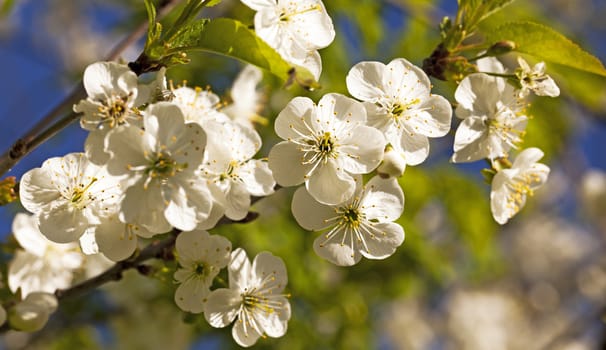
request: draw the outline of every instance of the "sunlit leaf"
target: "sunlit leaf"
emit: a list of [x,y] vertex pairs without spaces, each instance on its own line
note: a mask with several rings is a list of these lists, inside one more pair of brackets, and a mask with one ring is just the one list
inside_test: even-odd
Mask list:
[[534,56],[538,59],[559,64],[606,77],[606,69],[599,59],[584,50],[572,41],[553,29],[544,25],[531,22],[510,22],[502,25],[493,31],[487,33],[487,39],[491,43],[507,40],[513,41],[516,45],[516,51]]

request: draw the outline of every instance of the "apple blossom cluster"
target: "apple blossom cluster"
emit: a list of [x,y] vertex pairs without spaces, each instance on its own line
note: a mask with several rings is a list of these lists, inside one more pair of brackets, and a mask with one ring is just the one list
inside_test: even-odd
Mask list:
[[519,153],[512,165],[507,158],[511,149],[516,148],[523,140],[528,119],[524,111],[526,104],[525,99],[531,91],[540,96],[549,96],[554,97],[559,95],[559,89],[551,77],[545,74],[545,66],[543,62],[539,63],[532,68],[522,58],[518,58],[519,66],[510,80],[505,79],[508,75],[502,64],[495,58],[485,58],[478,61],[479,73],[470,74],[461,81],[455,92],[455,98],[458,104],[455,111],[456,116],[462,120],[455,135],[453,162],[470,162],[486,158],[491,162],[492,168],[491,210],[494,218],[499,224],[504,224],[524,206],[527,196],[533,195],[534,191],[546,181],[550,170],[546,165],[536,162],[543,156],[543,152],[536,148],[529,148]]

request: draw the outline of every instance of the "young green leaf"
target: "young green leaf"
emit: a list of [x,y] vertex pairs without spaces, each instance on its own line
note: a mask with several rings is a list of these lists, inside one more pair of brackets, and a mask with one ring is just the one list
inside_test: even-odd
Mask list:
[[603,76],[606,76],[606,69],[600,60],[583,49],[566,37],[553,29],[544,25],[531,22],[509,22],[500,26],[495,30],[487,34],[487,41],[491,43],[507,40],[514,42],[516,46],[515,51],[531,55],[541,60],[566,66]]

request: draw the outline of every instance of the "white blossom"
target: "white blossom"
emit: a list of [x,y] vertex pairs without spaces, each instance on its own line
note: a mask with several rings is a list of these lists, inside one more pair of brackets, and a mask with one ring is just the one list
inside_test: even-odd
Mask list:
[[35,292],[30,294],[9,310],[8,320],[11,328],[22,331],[33,332],[40,330],[46,325],[51,314],[57,309],[58,303],[57,299],[53,294],[42,292]]
[[252,265],[244,250],[238,248],[232,252],[231,260],[228,266],[229,288],[222,288],[212,291],[208,297],[204,310],[205,317],[211,326],[219,328],[226,327],[237,318],[232,329],[233,338],[240,346],[247,347],[252,346],[259,338],[265,334],[270,337],[281,337],[286,333],[288,321],[291,315],[291,311],[287,296],[282,293],[287,281],[286,269],[283,260],[267,252],[262,252],[255,257]]
[[179,284],[174,297],[176,303],[182,310],[193,313],[199,313],[203,312],[206,298],[210,292],[210,288],[214,279],[222,269],[229,263],[231,250],[231,244],[226,238],[216,235],[210,235],[205,231],[199,231],[183,232],[177,237],[175,246],[177,258],[180,267],[177,270],[174,275],[174,279]]
[[74,111],[82,114],[81,125],[85,130],[93,131],[99,128],[111,128],[125,124],[133,124],[140,125],[141,117],[137,107],[144,103],[147,96],[138,96],[138,76],[130,70],[128,66],[114,62],[97,62],[88,66],[85,70],[83,80],[84,87],[87,93],[88,97],[74,106]]
[[317,200],[326,204],[338,204],[350,198],[356,187],[352,174],[362,174],[369,173],[377,167],[382,159],[385,146],[385,139],[379,130],[366,125],[366,111],[361,103],[339,94],[326,94],[319,102],[317,107],[309,98],[295,97],[278,116],[275,122],[275,130],[278,136],[285,140],[274,146],[270,152],[268,161],[276,182],[283,186],[295,186],[304,182],[311,195]]
[[42,167],[33,169],[24,174],[21,180],[20,195],[22,205],[29,211],[35,214],[39,221],[40,231],[50,240],[59,243],[67,243],[75,241],[89,228],[100,223],[100,217],[115,209],[122,194],[122,190],[116,179],[107,173],[105,169],[90,162],[83,153],[72,153],[62,157],[50,158],[43,163]]
[[368,114],[368,124],[380,130],[395,150],[401,153],[407,164],[416,165],[424,161],[429,153],[429,144],[428,137],[441,137],[447,134],[450,129],[452,110],[450,104],[444,97],[431,94],[431,83],[425,72],[401,57],[390,62],[386,65],[379,62],[361,62],[352,67],[346,79],[349,92],[356,98],[366,102],[365,106]]
[[404,205],[404,195],[395,178],[385,179],[375,176],[363,187],[361,177],[358,178],[356,193],[349,201],[335,206],[324,205],[315,201],[305,188],[300,188],[295,192],[292,203],[292,212],[299,225],[308,230],[325,231],[314,241],[314,249],[318,255],[337,265],[344,266],[350,266],[359,262],[362,256],[371,259],[384,259],[392,255],[404,239],[404,230],[399,224],[392,222],[399,218],[403,211]]
[[144,123],[144,130],[130,126],[114,130],[108,136],[107,149],[112,155],[107,167],[110,173],[127,176],[127,190],[121,203],[120,218],[122,222],[141,226],[153,233],[167,232],[173,226],[181,230],[193,230],[199,223],[207,218],[212,205],[206,184],[195,181],[195,171],[202,162],[206,138],[205,134],[201,127],[194,123],[185,124],[181,110],[174,103],[160,102],[148,107],[145,112]]
[[50,241],[44,237],[38,228],[36,218],[23,213],[18,213],[15,217],[12,227],[14,237],[23,249],[17,249],[8,267],[8,284],[11,291],[15,294],[19,288],[23,298],[33,292],[42,292],[53,293],[58,289],[64,289],[70,286],[73,278],[74,272],[81,268],[84,262],[84,257],[80,251],[77,243],[58,244]]
[[536,95],[543,96],[557,97],[560,93],[559,88],[551,77],[545,73],[546,67],[544,62],[540,62],[536,64],[531,68],[527,62],[522,58],[518,56],[518,63],[520,67],[516,71],[516,75],[519,78],[522,88],[519,93],[520,97],[528,96],[529,91],[533,91]]
[[527,123],[527,117],[522,114],[523,103],[518,97],[514,88],[501,78],[487,75],[482,73],[476,73],[465,77],[455,91],[455,98],[458,103],[455,113],[462,120],[455,135],[453,162],[470,162],[485,158],[493,159],[506,156],[509,150],[520,142]]
[[500,224],[504,224],[518,212],[525,204],[527,196],[532,196],[537,188],[541,187],[548,177],[550,170],[546,165],[536,162],[543,157],[543,152],[537,148],[527,148],[518,155],[513,163],[511,168],[499,170],[492,180],[492,185],[490,197],[491,201],[491,209],[494,219]]
[[210,120],[226,121],[230,118],[218,110],[221,104],[220,98],[215,94],[209,90],[204,90],[198,87],[192,88],[185,86],[183,86],[176,89],[172,90],[173,98],[171,102],[179,106],[183,114],[185,123],[196,123],[204,128],[205,121]]
[[257,88],[263,77],[262,71],[254,65],[247,65],[238,75],[233,84],[230,91],[232,103],[220,110],[235,121],[239,123],[252,128],[255,121],[267,121],[258,115],[263,106],[264,93]]
[[321,60],[317,50],[327,47],[334,40],[335,34],[333,24],[321,0],[241,0],[244,4],[256,11],[254,22],[256,34],[273,48],[287,61],[306,68],[318,79],[321,72]]
[[251,196],[266,196],[274,192],[275,181],[266,161],[251,159],[259,150],[261,146],[261,138],[255,130],[234,122],[221,123],[209,121],[206,124],[208,132],[208,143],[205,154],[205,159],[200,171],[201,176],[206,179],[215,199],[225,208],[225,214],[229,219],[240,220],[246,216],[251,204]]

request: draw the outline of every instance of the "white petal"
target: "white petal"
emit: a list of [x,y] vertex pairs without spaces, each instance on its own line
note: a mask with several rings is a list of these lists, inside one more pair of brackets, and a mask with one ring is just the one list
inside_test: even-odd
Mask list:
[[512,168],[524,169],[530,166],[535,163],[543,157],[544,153],[540,149],[535,147],[525,149],[519,153],[515,159],[513,165],[512,163]]
[[133,227],[127,224],[120,222],[116,216],[103,221],[95,230],[95,237],[99,247],[99,251],[112,261],[120,261],[128,258],[133,254],[137,246],[137,236],[133,231]]
[[401,215],[404,208],[404,194],[398,183],[394,178],[384,179],[379,176],[375,176],[365,185],[366,192],[360,203],[368,220],[376,219],[380,222],[388,222],[397,220]]
[[230,262],[228,266],[228,273],[230,288],[237,290],[241,293],[246,291],[250,283],[251,263],[245,251],[241,248],[238,248],[231,252],[231,258]]
[[334,205],[341,203],[349,199],[352,195],[355,189],[356,184],[352,176],[337,168],[333,161],[329,161],[324,165],[320,166],[315,170],[313,174],[306,183],[306,187],[312,197],[323,204]]
[[285,140],[292,139],[297,139],[301,137],[299,133],[306,135],[309,133],[308,128],[311,124],[311,120],[315,115],[316,106],[314,104],[312,100],[306,97],[294,97],[279,114],[275,121],[274,126],[276,134],[281,138]]
[[265,282],[264,287],[269,287],[269,284],[276,287],[271,291],[281,292],[288,282],[286,267],[282,259],[268,252],[261,252],[254,259],[251,272],[252,271],[257,280],[257,284],[260,285],[262,281],[267,280],[268,276],[273,276],[270,280]]
[[268,165],[271,170],[276,182],[282,186],[293,186],[298,185],[304,182],[305,178],[304,178],[311,168],[311,165],[307,164],[303,164],[303,154],[297,145],[288,141],[284,141],[275,145],[271,150],[268,157]]
[[275,182],[267,161],[259,160],[250,160],[240,168],[240,172],[239,175],[247,190],[252,196],[266,196],[271,194],[274,192]]
[[227,289],[221,288],[223,289],[217,289],[213,291],[207,296],[207,300],[204,304],[204,315],[206,320],[212,327],[221,328],[228,326],[236,317],[242,303],[242,298],[237,290]]
[[346,78],[346,82],[349,93],[356,98],[365,101],[375,102],[384,95],[383,78],[386,67],[383,63],[371,61],[365,61],[354,65],[350,70]]
[[163,233],[168,231],[172,228],[164,214],[165,206],[161,189],[158,184],[152,181],[147,188],[144,188],[142,180],[140,182],[128,188],[124,199],[121,206],[121,221],[136,224],[143,226],[150,231],[156,233]]
[[427,159],[429,152],[430,145],[427,137],[419,134],[412,134],[405,130],[402,130],[401,138],[399,144],[393,145],[396,150],[398,150],[402,153],[407,164],[412,165],[417,165],[421,163]]
[[42,257],[47,249],[48,242],[40,232],[38,226],[37,219],[33,216],[28,215],[24,213],[17,213],[12,224],[12,231],[15,238],[19,244],[27,251],[37,256]]
[[398,224],[390,222],[378,223],[374,225],[374,229],[380,231],[371,237],[366,236],[365,240],[368,251],[362,245],[361,254],[365,257],[371,259],[384,259],[390,256],[395,252],[396,248],[400,246],[404,240],[404,229]]
[[21,203],[27,210],[33,213],[37,213],[45,210],[52,203],[61,197],[59,192],[49,173],[45,169],[39,168],[35,168],[24,174],[21,179],[19,189],[20,193],[19,195]]
[[67,243],[77,241],[79,238],[89,226],[89,218],[85,216],[81,210],[76,209],[67,202],[53,206],[50,210],[39,213],[40,231],[50,240],[57,243]]
[[301,187],[294,193],[292,201],[291,208],[294,217],[300,226],[307,230],[320,230],[329,226],[330,224],[326,221],[335,215],[334,209],[330,206],[319,203],[310,195],[305,187]]
[[314,240],[314,251],[321,257],[339,266],[352,266],[359,262],[362,256],[359,252],[352,249],[354,248],[347,244],[343,244],[339,241],[332,240],[327,243],[325,236],[321,235]]
[[272,312],[260,312],[255,314],[257,321],[262,329],[267,335],[267,336],[276,338],[281,337],[287,332],[288,321],[291,315],[291,310],[289,302],[286,297],[279,297],[272,300],[274,302],[284,306]]
[[339,152],[342,152],[346,156],[342,158],[342,165],[345,170],[353,174],[365,174],[370,172],[376,168],[380,163],[383,157],[386,142],[381,132],[374,128],[365,126],[359,126],[351,130],[350,136],[342,141],[343,145],[339,148]]
[[210,293],[210,285],[205,280],[193,277],[188,279],[179,285],[175,292],[174,300],[178,307],[182,310],[196,314],[203,312],[205,308],[205,300]]
[[[243,347],[249,347],[255,344],[261,335],[255,328],[247,324],[247,322],[239,319],[234,325],[232,329],[232,335],[237,344]],[[256,323],[256,320],[252,321]]]
[[[122,88],[125,88],[131,91],[135,90],[137,86],[137,75],[129,69],[126,65],[122,65],[114,62],[98,62],[90,65],[84,70],[83,83],[89,97],[98,100],[103,100],[107,97],[111,96],[112,92],[124,93],[128,91],[121,91],[118,80],[121,76],[125,84]],[[122,77],[125,73],[127,75]]]
[[198,223],[197,219],[196,208],[191,205],[188,200],[188,194],[183,187],[169,188],[165,186],[162,191],[164,200],[168,203],[164,211],[164,215],[167,221],[174,227],[183,231],[190,231],[196,228]]

